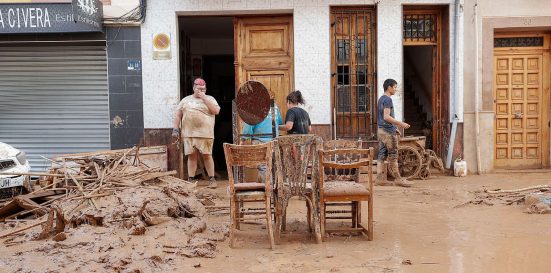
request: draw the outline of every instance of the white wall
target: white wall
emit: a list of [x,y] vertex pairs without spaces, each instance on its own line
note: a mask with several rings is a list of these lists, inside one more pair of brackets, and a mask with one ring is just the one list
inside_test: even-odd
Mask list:
[[[375,5],[375,0],[204,0],[200,1],[192,0],[149,0],[147,19],[142,26],[142,53],[144,105],[144,128],[171,128],[173,110],[179,99],[178,55],[177,15],[221,15],[244,14],[267,14],[282,13],[293,14],[294,26],[294,44],[295,88],[303,92],[307,101],[306,109],[310,112],[313,124],[329,124],[331,120],[330,51],[330,5]],[[402,83],[402,4],[406,3],[413,4],[453,4],[453,0],[377,0],[377,31],[378,93],[383,94],[382,83],[386,78],[393,78]],[[157,32],[169,32],[172,37],[171,43],[173,56],[171,60],[152,60],[151,36]],[[400,92],[394,99],[397,118],[402,119],[403,114],[402,93]]]
[[[293,19],[294,33],[294,55],[295,77],[295,88],[302,91],[307,103],[305,107],[310,114],[311,118],[313,124],[330,124],[331,120],[331,114],[330,107],[331,103],[330,68],[330,22],[329,5],[322,6],[296,6],[294,9]],[[303,1],[306,3],[310,1]]]

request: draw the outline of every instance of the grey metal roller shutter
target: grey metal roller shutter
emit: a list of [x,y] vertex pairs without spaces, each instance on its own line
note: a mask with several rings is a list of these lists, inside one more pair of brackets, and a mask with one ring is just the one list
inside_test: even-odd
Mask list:
[[26,152],[33,171],[47,168],[51,164],[40,156],[50,158],[54,155],[110,149],[109,128],[109,112],[107,66],[105,44],[76,42],[68,43],[52,43],[0,44],[0,140]]

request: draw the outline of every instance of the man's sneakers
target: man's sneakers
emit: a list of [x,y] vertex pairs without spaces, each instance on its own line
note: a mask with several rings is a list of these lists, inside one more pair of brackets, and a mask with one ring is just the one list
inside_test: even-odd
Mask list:
[[217,184],[215,183],[217,183],[214,176],[210,176],[212,177],[209,177],[209,182],[207,188],[211,189],[215,189],[217,188]]

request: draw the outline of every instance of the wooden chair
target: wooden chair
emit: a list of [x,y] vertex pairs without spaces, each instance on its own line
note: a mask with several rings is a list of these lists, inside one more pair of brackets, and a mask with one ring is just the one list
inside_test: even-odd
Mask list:
[[[230,208],[231,227],[230,228],[230,247],[234,247],[235,237],[235,233],[238,228],[240,222],[248,220],[265,219],[271,248],[274,249],[274,239],[272,221],[271,197],[272,193],[271,179],[272,175],[272,161],[274,145],[274,140],[265,144],[251,145],[235,145],[224,142],[224,148],[229,180]],[[243,168],[255,168],[261,165],[266,165],[266,169],[264,183],[252,183],[243,181],[242,175],[234,175],[242,171]],[[246,202],[263,202],[265,206],[264,210],[265,216],[258,216],[258,211],[250,211],[245,209],[243,205]]]
[[[373,148],[367,149],[343,149],[325,150],[319,151],[319,173],[324,175],[319,175],[321,232],[324,237],[327,232],[361,232],[366,235],[370,241],[373,239],[373,181],[371,165],[372,159],[374,155]],[[332,217],[332,219],[351,219],[351,227],[347,228],[333,229],[327,229],[327,210],[328,204],[342,203],[352,203],[351,217]],[[368,222],[367,229],[361,222],[361,201],[368,201]],[[358,177],[359,169],[363,166],[369,166],[368,171],[368,183],[359,183]]]
[[[318,193],[317,180],[318,162],[317,153],[321,148],[322,142],[321,138],[315,135],[289,135],[285,136],[279,136],[277,145],[279,153],[277,161],[277,171],[278,177],[276,184],[276,192],[277,196],[276,209],[276,242],[279,243],[281,232],[285,230],[286,220],[286,211],[289,200],[293,197],[297,196],[306,201],[307,209],[307,219],[309,230],[314,232],[317,242],[321,244],[321,232],[319,224]],[[308,174],[308,166],[313,166],[311,175]]]
[[[326,215],[326,219],[342,219],[340,220],[348,219],[353,220],[355,204],[354,202],[326,202],[325,205],[330,208],[325,211]],[[338,139],[336,140],[328,140],[323,142],[323,150],[326,151],[338,149],[362,149],[362,144],[361,140]],[[337,175],[341,175],[341,179],[348,179],[352,181],[360,181],[359,173],[353,169],[344,170],[326,169],[324,174],[329,175],[330,180],[335,180]],[[354,159],[349,157],[357,157],[360,155],[342,154],[335,154],[330,156],[326,154],[326,160],[328,160],[343,163],[348,163],[353,161]]]

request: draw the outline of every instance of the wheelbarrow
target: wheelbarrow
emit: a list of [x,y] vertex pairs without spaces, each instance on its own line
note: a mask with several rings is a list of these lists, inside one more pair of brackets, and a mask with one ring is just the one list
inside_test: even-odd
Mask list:
[[398,164],[401,177],[408,179],[420,178],[424,180],[430,178],[430,170],[431,166],[441,171],[444,170],[443,162],[436,154],[434,151],[425,148],[426,142],[426,136],[407,136],[405,137],[400,137],[398,147]]

